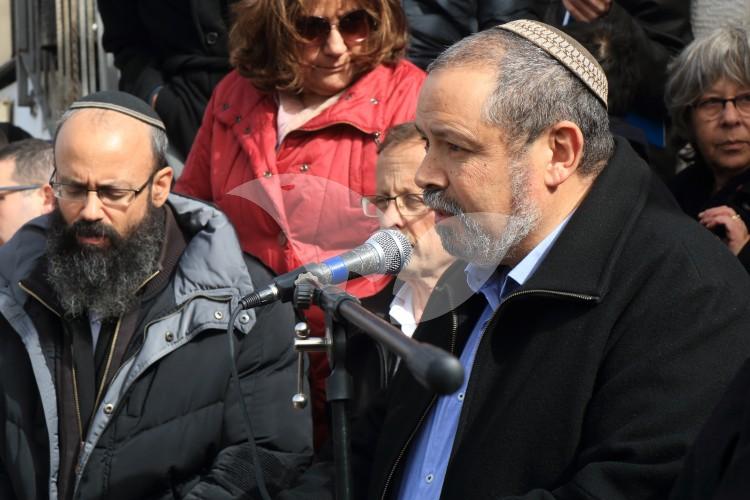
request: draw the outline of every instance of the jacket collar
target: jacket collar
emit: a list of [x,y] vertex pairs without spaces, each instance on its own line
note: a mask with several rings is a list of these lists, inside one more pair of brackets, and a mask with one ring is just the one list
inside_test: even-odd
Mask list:
[[[381,105],[387,98],[386,93],[396,68],[395,66],[380,65],[363,75],[347,89],[342,94],[338,101],[305,124],[300,130],[314,130],[328,126],[332,123],[347,123],[368,134],[373,134],[382,130],[377,123],[373,123],[371,107]],[[274,93],[262,92],[258,90],[245,78],[235,72],[234,79],[223,95],[224,99],[216,104],[216,118],[222,123],[239,131],[252,130],[258,119],[275,119],[278,103]],[[265,111],[258,114],[259,107]],[[358,112],[363,109],[367,112]]]
[[598,301],[607,293],[613,268],[646,202],[654,177],[648,167],[625,140],[617,138],[613,156],[594,182],[591,188],[539,268],[522,289],[527,290],[544,290],[588,296]]

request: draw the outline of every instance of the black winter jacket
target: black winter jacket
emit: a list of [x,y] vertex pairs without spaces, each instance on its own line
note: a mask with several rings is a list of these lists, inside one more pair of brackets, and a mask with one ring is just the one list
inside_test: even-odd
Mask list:
[[442,52],[452,44],[473,33],[517,19],[538,19],[532,8],[534,1],[530,0],[403,0],[403,6],[408,20],[410,37],[406,56],[415,64],[424,69]]
[[[141,301],[142,317],[128,351],[93,414],[66,497],[78,499],[190,498],[233,499],[258,490],[235,382],[230,377],[230,360],[226,333],[231,307],[253,288],[247,265],[255,281],[268,280],[268,272],[243,257],[232,228],[223,214],[204,203],[171,194],[168,205],[187,243],[167,277],[156,276],[162,285]],[[0,499],[58,499],[65,439],[79,439],[64,433],[62,406],[71,397],[59,374],[66,369],[61,319],[54,303],[43,300],[45,290],[30,292],[22,284],[43,259],[46,219],[41,217],[23,227],[11,241],[0,248],[0,478]],[[308,461],[312,451],[310,415],[291,408],[291,397],[296,391],[296,357],[293,351],[293,315],[288,307],[278,304],[239,315],[235,328],[235,359],[268,489],[274,492],[288,483]]]
[[[445,500],[505,499],[524,500],[579,499],[636,500],[666,498],[688,447],[721,392],[750,351],[750,311],[747,306],[750,282],[738,262],[718,241],[680,211],[662,183],[622,140],[618,140],[614,157],[597,179],[536,272],[520,289],[510,294],[494,315],[480,343],[470,379],[441,498]],[[398,489],[409,447],[437,396],[420,386],[406,370],[399,370],[388,392],[353,431],[356,498],[392,498]],[[420,325],[414,337],[459,353],[484,305],[476,295],[456,308],[456,316],[447,315]],[[300,485],[280,498],[329,498],[332,479],[328,462],[320,461],[304,474]],[[451,294],[461,296],[462,283],[449,287]]]
[[189,152],[202,119],[206,105],[215,86],[230,70],[228,50],[228,34],[231,3],[237,0],[184,0],[155,2],[148,0],[97,0],[104,27],[102,43],[105,50],[113,53],[115,66],[120,70],[119,88],[148,102],[154,89],[161,86],[156,104],[156,110],[166,125],[169,141],[184,161]]
[[[664,90],[667,78],[667,64],[693,39],[690,24],[690,2],[683,0],[614,0],[608,13],[600,19],[611,24],[614,30],[629,34],[631,38],[630,48],[636,53],[632,56],[639,66],[638,73],[641,77],[635,89],[634,111],[654,119],[665,119],[667,114],[664,102]],[[561,0],[536,0],[538,14],[544,22],[559,27],[566,13]]]

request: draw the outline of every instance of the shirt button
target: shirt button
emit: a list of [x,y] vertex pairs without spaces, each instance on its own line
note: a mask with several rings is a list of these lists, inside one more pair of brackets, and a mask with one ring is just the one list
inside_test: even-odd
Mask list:
[[216,32],[208,32],[206,35],[206,42],[208,45],[212,45],[216,43],[219,37],[218,33]]
[[371,104],[375,105],[379,103],[378,99],[376,98],[371,98],[370,100]]
[[108,415],[112,413],[114,409],[114,405],[110,403],[106,403],[108,404],[105,404],[103,409],[104,413]]
[[167,342],[171,342],[174,340],[174,336],[172,332],[168,331],[165,334],[165,339]]
[[307,172],[309,169],[310,168],[308,164],[305,163],[300,166],[300,171],[303,172]]
[[265,178],[269,178],[272,177],[272,172],[268,171],[267,171],[263,173],[263,175]]
[[431,483],[433,482],[434,478],[434,474],[430,473],[431,474],[427,474],[425,478],[426,483],[430,484]]
[[459,393],[457,396],[458,401],[463,401],[465,396],[465,394],[463,393]]
[[236,123],[240,123],[242,119],[240,115],[236,115],[238,116],[235,116],[235,121]]

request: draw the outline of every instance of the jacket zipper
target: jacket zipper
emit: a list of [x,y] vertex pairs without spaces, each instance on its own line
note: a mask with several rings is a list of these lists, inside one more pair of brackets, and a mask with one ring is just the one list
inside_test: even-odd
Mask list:
[[[400,450],[390,470],[385,482],[381,496],[381,500],[385,500],[390,484],[397,468],[406,451],[417,432],[420,428],[429,412],[437,399],[437,396],[433,395],[432,399],[420,417],[405,443]],[[450,292],[448,292],[448,298],[451,309],[452,328],[450,342],[450,353],[455,355],[455,350],[457,335],[458,320],[457,316]]]
[[[231,300],[232,296],[209,297],[204,295],[197,295],[190,299],[191,301],[197,298],[205,298],[212,301],[221,302],[225,302]],[[76,478],[74,486],[73,495],[77,492],[80,476],[82,470],[79,466],[81,456],[79,455],[76,465]],[[127,365],[137,354],[137,352],[124,360],[115,372],[112,378],[112,380],[116,379],[123,366]],[[151,325],[161,320],[164,316],[154,319],[146,324],[143,329],[144,335],[145,336],[146,332]],[[127,398],[132,389],[133,385],[132,383],[127,390],[118,401],[120,401]],[[186,302],[169,314],[178,312],[184,309],[189,302]],[[82,441],[80,452],[83,452],[83,448],[86,443]],[[115,404],[115,409],[119,409],[119,404]],[[154,277],[154,273],[147,281]],[[112,418],[114,418],[114,414],[113,412]]]
[[[503,301],[499,308],[494,312],[481,332],[477,348],[481,343],[482,338],[490,326],[494,326],[494,322],[503,305],[511,298],[521,296],[533,294],[540,294],[556,296],[567,298],[574,298],[586,301],[595,301],[597,297],[589,295],[541,289],[532,289],[528,290],[523,290],[509,294]],[[399,464],[412,440],[438,397],[434,396],[423,413],[396,458],[387,477],[381,496],[381,500],[385,500],[391,481]],[[451,353],[455,355],[455,348],[457,329],[457,316],[450,292],[448,292],[448,296],[451,309],[453,325],[451,340]],[[476,355],[472,363],[472,373],[476,362]]]

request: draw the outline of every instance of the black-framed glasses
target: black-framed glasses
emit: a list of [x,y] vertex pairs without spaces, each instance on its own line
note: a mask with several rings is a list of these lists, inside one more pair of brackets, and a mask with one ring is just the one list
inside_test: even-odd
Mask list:
[[339,18],[338,24],[333,24],[327,18],[316,16],[308,16],[300,17],[295,23],[295,27],[298,34],[309,43],[323,44],[328,39],[331,29],[335,28],[347,44],[360,43],[368,38],[371,32],[376,29],[377,25],[376,21],[364,10],[360,9],[347,13]]
[[87,198],[89,192],[95,192],[101,203],[108,207],[117,208],[127,208],[134,200],[152,181],[157,172],[153,172],[142,186],[136,189],[128,188],[122,188],[110,186],[101,186],[94,189],[90,189],[86,186],[81,184],[65,183],[50,181],[51,186],[55,197],[68,202],[84,202]]
[[424,202],[423,195],[415,193],[404,193],[396,196],[382,196],[378,195],[364,196],[361,202],[364,214],[368,217],[379,217],[387,210],[391,201],[395,201],[396,207],[399,212],[402,216],[412,216],[421,215],[427,213],[430,209]]
[[750,93],[746,93],[730,98],[711,97],[697,101],[694,105],[696,111],[700,113],[704,118],[711,119],[717,118],[725,108],[727,103],[730,102],[734,105],[736,110],[742,115],[750,117]]

